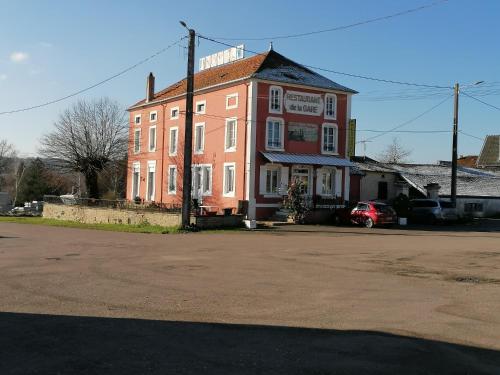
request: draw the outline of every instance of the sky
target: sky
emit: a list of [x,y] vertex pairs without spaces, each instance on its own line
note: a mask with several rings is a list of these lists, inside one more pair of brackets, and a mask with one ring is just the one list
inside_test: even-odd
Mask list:
[[[52,1],[36,0],[14,1],[0,0],[2,12],[0,54],[0,112],[33,106],[66,96],[99,82],[135,64],[181,38],[187,32],[178,23],[183,20],[200,35],[219,38],[238,38],[227,43],[241,44],[251,51],[267,51],[270,40],[253,41],[244,39],[296,34],[336,27],[391,14],[433,3],[433,0],[367,0],[299,2],[285,1],[202,1],[176,2],[160,1]],[[299,63],[357,75],[436,86],[450,87],[457,81],[471,95],[500,108],[500,51],[498,47],[500,0],[449,0],[420,11],[347,29],[297,38],[271,39],[275,50]],[[428,163],[451,159],[451,133],[453,118],[452,90],[417,87],[379,82],[330,73],[318,72],[335,81],[360,92],[352,101],[352,117],[357,119],[359,142],[380,134],[371,132],[391,129],[417,117],[447,98],[449,99],[428,113],[399,129],[405,131],[446,131],[442,133],[389,133],[357,145],[357,155],[369,155],[376,158],[395,137],[411,152],[411,162]],[[91,99],[106,96],[117,101],[125,108],[145,96],[146,75],[151,71],[155,74],[157,91],[185,77],[187,57],[183,47],[176,45],[123,75],[82,94],[45,107],[12,114],[0,115],[0,139],[7,139],[25,156],[36,156],[40,138],[51,130],[60,113],[79,99]],[[486,134],[500,134],[500,112],[462,94],[460,98],[459,129],[480,139],[460,134],[458,152],[463,155],[478,154]],[[196,47],[196,59],[224,49],[221,45],[201,39]]]

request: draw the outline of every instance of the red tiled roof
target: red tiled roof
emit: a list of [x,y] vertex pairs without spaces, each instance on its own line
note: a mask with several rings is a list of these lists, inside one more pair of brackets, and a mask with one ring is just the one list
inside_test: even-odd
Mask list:
[[476,167],[478,156],[468,155],[470,156],[465,156],[458,158],[457,163],[460,166],[469,167],[473,168]]
[[[194,80],[194,91],[212,86],[225,83],[244,78],[249,77],[257,71],[270,52],[262,53],[257,55],[213,68],[205,70],[195,73]],[[154,94],[152,101],[162,100],[178,96],[184,94],[187,88],[186,78]],[[146,103],[144,99],[131,106],[131,108]]]

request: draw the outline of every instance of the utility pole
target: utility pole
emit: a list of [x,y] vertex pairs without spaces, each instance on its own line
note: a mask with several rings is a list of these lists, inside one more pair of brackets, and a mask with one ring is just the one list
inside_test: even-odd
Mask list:
[[452,162],[451,185],[451,202],[453,207],[456,207],[457,183],[457,154],[458,132],[458,117],[459,95],[459,85],[457,82],[454,87],[454,106],[453,129],[453,134],[452,157]]
[[183,178],[182,214],[182,227],[187,229],[190,225],[191,199],[191,185],[192,177],[191,173],[192,155],[192,138],[193,116],[193,101],[194,79],[194,65],[195,43],[195,30],[187,28],[185,22],[180,21],[181,25],[188,29],[189,33],[188,63],[187,66],[187,81],[186,104],[185,126],[184,149]]

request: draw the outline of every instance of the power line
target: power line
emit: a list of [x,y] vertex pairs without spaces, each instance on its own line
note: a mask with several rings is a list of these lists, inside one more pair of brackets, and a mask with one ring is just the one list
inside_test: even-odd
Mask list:
[[[396,84],[410,86],[431,88],[444,89],[451,89],[452,87],[448,86],[444,86],[427,84],[423,84],[385,79],[350,73],[342,72],[330,69],[310,65],[302,64],[298,64],[307,68],[323,71],[335,74],[356,78],[386,83]],[[208,37],[202,35],[198,35],[199,38],[203,39],[222,45],[229,47],[234,47],[233,45]],[[243,50],[250,53],[257,55],[261,55],[261,53],[244,48]]]
[[295,34],[272,36],[268,37],[248,38],[239,38],[231,37],[233,38],[221,37],[214,37],[215,39],[232,41],[230,40],[249,41],[259,41],[284,39],[295,38],[330,32],[336,31],[343,30],[372,23],[397,17],[424,10],[425,9],[433,7],[445,2],[449,0],[440,0],[435,2],[418,7],[383,16],[378,17],[356,22],[351,24],[344,25],[320,30]]
[[459,130],[459,134],[460,133],[466,136],[473,138],[477,140],[484,141],[484,139],[471,134],[465,132],[461,130]]
[[180,43],[180,42],[187,37],[184,36],[175,42],[165,47],[146,58],[127,68],[105,79],[90,86],[73,93],[57,99],[53,100],[40,104],[28,107],[0,112],[0,115],[4,115],[27,111],[43,107],[60,102],[83,93],[101,85],[128,72],[152,59],[163,53],[174,46]]
[[461,93],[468,97],[481,103],[487,106],[500,111],[500,107],[498,107],[496,106],[483,101],[469,94],[464,91],[461,92]]
[[443,104],[452,97],[450,95],[440,102],[432,107],[413,118],[398,125],[379,134],[364,140],[365,142],[367,141],[371,141],[384,135],[393,132],[398,129],[411,123],[419,119],[425,115],[429,113]]

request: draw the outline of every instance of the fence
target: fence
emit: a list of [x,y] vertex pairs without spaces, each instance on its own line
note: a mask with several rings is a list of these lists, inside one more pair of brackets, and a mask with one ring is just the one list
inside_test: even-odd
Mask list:
[[71,195],[56,196],[50,195],[44,195],[44,203],[78,206],[101,208],[106,208],[127,210],[153,212],[176,213],[181,213],[181,205],[174,204],[158,203],[154,202],[148,203],[141,202],[137,203],[132,201],[124,200],[111,200],[88,198],[78,198]]

